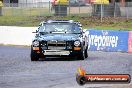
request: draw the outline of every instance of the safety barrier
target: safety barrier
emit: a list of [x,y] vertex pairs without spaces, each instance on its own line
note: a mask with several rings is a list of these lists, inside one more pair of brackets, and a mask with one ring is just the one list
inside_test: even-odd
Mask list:
[[132,53],[132,31],[129,31],[128,44],[128,52],[131,53]]
[[23,27],[9,26],[0,26],[0,44],[9,45],[7,44],[14,45],[31,45],[34,34],[32,33],[34,30],[34,33],[37,28],[38,27]]

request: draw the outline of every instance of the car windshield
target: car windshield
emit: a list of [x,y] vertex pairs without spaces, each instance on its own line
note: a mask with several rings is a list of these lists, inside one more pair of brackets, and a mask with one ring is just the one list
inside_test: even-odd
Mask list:
[[44,33],[81,33],[80,27],[76,24],[68,23],[47,23],[49,24],[45,24],[45,25],[40,27],[39,30],[39,32]]

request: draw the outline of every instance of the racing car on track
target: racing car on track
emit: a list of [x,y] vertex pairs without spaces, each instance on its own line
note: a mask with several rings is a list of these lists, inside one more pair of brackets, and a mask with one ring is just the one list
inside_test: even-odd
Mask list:
[[87,40],[86,36],[83,35],[82,24],[81,26],[80,22],[76,22],[72,20],[47,20],[49,21],[45,21],[41,22],[37,30],[36,30],[34,39],[32,40],[31,51],[31,61],[38,61],[40,57],[41,58],[44,58],[48,56],[63,56],[74,57],[74,58],[83,60],[88,57],[88,55],[87,48],[88,48],[87,44]]

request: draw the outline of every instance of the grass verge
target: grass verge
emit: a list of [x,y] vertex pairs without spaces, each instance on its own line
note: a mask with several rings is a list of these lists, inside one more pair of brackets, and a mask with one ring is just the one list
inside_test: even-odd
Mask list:
[[122,17],[115,17],[117,18],[111,17],[104,17],[101,23],[101,19],[99,17],[87,16],[89,17],[84,16],[86,17],[76,16],[0,16],[0,26],[25,26],[23,27],[32,26],[38,26],[38,25],[41,21],[50,20],[73,20],[81,22],[83,26],[83,28],[87,28],[86,29],[90,28],[105,30],[131,30],[132,32],[132,18],[127,19]]

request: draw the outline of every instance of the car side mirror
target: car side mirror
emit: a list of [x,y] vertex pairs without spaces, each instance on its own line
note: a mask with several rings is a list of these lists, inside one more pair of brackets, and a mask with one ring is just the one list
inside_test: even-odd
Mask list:
[[83,35],[85,33],[82,29],[81,32]]
[[82,24],[80,24],[80,27],[82,27]]
[[87,29],[83,29],[83,33],[85,33]]
[[31,32],[33,33],[37,33],[39,31],[36,30],[35,32]]

